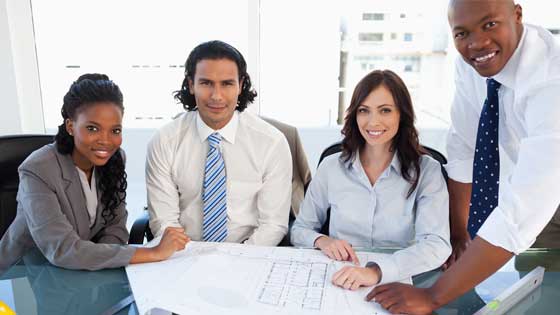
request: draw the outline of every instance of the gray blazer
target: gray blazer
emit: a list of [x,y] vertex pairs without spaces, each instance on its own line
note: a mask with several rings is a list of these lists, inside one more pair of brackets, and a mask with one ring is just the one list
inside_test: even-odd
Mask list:
[[49,144],[33,152],[18,168],[20,180],[17,197],[18,204],[16,218],[0,241],[0,275],[24,256],[29,249],[37,247],[52,264],[65,268],[94,270],[127,266],[136,249],[127,245],[128,233],[126,226],[127,213],[124,202],[116,209],[116,218],[106,225],[102,216],[102,205],[100,201],[95,222],[91,229],[85,198],[78,173],[70,156],[58,153],[54,144]]

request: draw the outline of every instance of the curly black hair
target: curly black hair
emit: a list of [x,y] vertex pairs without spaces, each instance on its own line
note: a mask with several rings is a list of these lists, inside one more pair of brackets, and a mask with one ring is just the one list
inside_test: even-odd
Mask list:
[[247,65],[245,60],[241,53],[234,47],[224,42],[217,40],[213,41],[205,42],[199,45],[192,50],[187,59],[185,65],[185,76],[180,90],[174,92],[175,99],[180,103],[182,103],[185,110],[190,111],[196,110],[196,102],[193,94],[191,94],[189,87],[189,80],[194,80],[196,70],[196,66],[199,61],[207,59],[211,60],[226,59],[230,60],[236,63],[238,70],[239,78],[239,82],[242,82],[241,92],[238,97],[236,110],[243,112],[247,107],[248,103],[252,103],[257,95],[252,86],[251,80],[247,70]]
[[[385,86],[390,91],[400,113],[399,127],[396,136],[392,139],[391,148],[392,153],[397,149],[397,156],[401,164],[401,173],[404,179],[408,181],[411,185],[407,197],[408,198],[416,188],[418,183],[420,172],[420,158],[422,154],[426,154],[426,152],[420,144],[417,130],[414,125],[415,116],[410,95],[405,84],[399,76],[390,70],[376,70],[371,72],[359,81],[353,93],[350,104],[346,112],[345,122],[341,132],[344,137],[342,141],[342,157],[347,161],[354,157],[357,151],[365,146],[365,140],[361,134],[357,122],[357,112],[359,107],[372,91],[381,86]],[[413,170],[413,175],[410,174],[409,170]]]
[[[83,109],[96,103],[103,102],[113,103],[121,109],[124,114],[123,96],[118,86],[104,74],[93,73],[80,76],[70,87],[64,98],[61,113],[64,122],[58,126],[58,131],[55,137],[56,147],[59,153],[64,154],[71,154],[74,149],[74,138],[70,135],[66,129],[66,119],[76,119],[77,114]],[[102,193],[100,200],[103,206],[102,216],[106,224],[116,218],[115,209],[126,199],[127,177],[123,156],[123,152],[119,149],[109,160],[105,165],[96,168],[97,173],[99,180],[99,188]]]

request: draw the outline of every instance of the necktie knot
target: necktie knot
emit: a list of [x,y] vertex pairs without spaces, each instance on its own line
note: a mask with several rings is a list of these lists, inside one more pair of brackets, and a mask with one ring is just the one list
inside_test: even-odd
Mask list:
[[501,83],[491,78],[487,78],[486,82],[487,84],[487,95],[489,95],[497,92],[501,85]]
[[212,133],[208,138],[208,140],[210,147],[210,148],[214,149],[218,147],[220,143],[222,138],[220,134],[218,132],[214,132],[216,133]]

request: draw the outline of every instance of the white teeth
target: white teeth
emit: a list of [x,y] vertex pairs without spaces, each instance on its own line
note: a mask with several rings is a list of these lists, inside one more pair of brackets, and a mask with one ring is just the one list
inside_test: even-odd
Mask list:
[[493,53],[487,54],[487,55],[475,58],[475,61],[479,62],[483,62],[495,56],[496,53],[494,51]]
[[368,131],[368,134],[375,136],[381,135],[383,132],[384,131]]

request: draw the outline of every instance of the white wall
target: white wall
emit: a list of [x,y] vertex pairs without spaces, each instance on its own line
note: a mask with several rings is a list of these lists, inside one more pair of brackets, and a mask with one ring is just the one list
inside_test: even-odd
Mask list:
[[44,133],[43,114],[33,28],[30,2],[18,0],[0,0],[0,58],[0,135],[28,133]]

